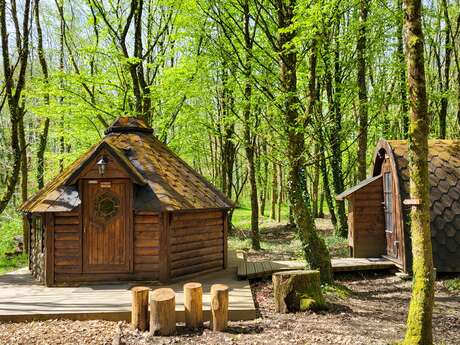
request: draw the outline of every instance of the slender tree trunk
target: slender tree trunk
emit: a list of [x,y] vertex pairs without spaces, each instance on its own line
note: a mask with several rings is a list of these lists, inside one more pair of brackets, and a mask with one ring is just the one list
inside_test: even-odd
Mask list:
[[424,39],[422,29],[421,17],[422,5],[421,0],[405,0],[406,55],[408,76],[411,116],[410,120],[409,143],[410,198],[421,202],[417,205],[413,206],[410,217],[413,260],[413,277],[412,296],[408,314],[406,335],[403,343],[409,345],[429,345],[433,343],[432,334],[432,315],[434,296],[434,277],[430,226],[428,164],[428,145],[429,123],[424,64]]
[[[344,189],[344,185],[342,167],[342,153],[341,149],[342,135],[342,117],[340,101],[341,103],[341,74],[340,61],[339,44],[338,39],[335,39],[334,56],[334,77],[335,91],[333,90],[332,81],[332,76],[328,68],[326,72],[326,90],[329,106],[330,109],[333,115],[333,124],[332,133],[330,134],[331,152],[330,167],[331,165],[333,187],[335,195],[342,193]],[[337,221],[335,228],[335,234],[342,237],[346,237],[348,233],[347,222],[347,218],[345,210],[345,203],[342,201],[335,200],[336,219]],[[340,30],[338,25],[337,25],[336,31]]]
[[[60,20],[60,41],[59,64],[59,70],[63,75],[65,67],[64,62],[65,57],[64,52],[65,27],[66,29],[64,18],[64,0],[58,5],[58,9],[61,13]],[[64,135],[61,135],[59,139],[59,146],[61,157],[59,160],[59,170],[61,173],[64,169],[64,161],[63,156],[65,152],[65,140]],[[65,129],[65,121],[64,116],[62,113],[60,122],[62,133],[64,133]],[[60,78],[60,87],[62,91],[64,88],[64,81],[62,75]],[[61,105],[64,103],[64,99],[61,95],[59,98],[59,102]]]
[[321,191],[320,196],[318,207],[318,218],[324,218],[324,193],[325,192]]
[[[45,164],[44,157],[46,149],[48,138],[49,127],[50,121],[48,117],[45,117],[42,126],[42,130],[39,139],[39,145],[37,151],[37,180],[38,188],[40,189],[44,187],[44,182]],[[43,45],[43,36],[41,27],[40,12],[39,0],[34,0],[34,7],[36,26],[37,34],[38,54],[39,60],[43,75],[46,86],[49,84],[49,78],[47,62],[45,57]],[[49,106],[50,102],[50,98],[49,93],[46,93],[44,97],[45,105]]]
[[260,215],[265,216],[266,201],[267,197],[268,171],[267,148],[267,144],[264,139],[260,145],[260,150],[261,148],[264,157],[259,157],[259,162],[261,163],[261,167],[259,173],[260,197],[259,195],[260,203]]
[[277,165],[273,160],[272,167],[272,175],[271,188],[271,200],[270,217],[271,219],[276,220],[276,205],[278,198],[278,180],[277,169]]
[[407,98],[407,88],[406,67],[404,51],[403,30],[404,19],[403,12],[403,0],[396,0],[397,20],[397,28],[396,32],[397,44],[397,61],[398,59],[400,78],[399,77],[400,99],[401,104],[400,109],[400,113],[402,121],[402,137],[407,139],[409,127],[408,105]]
[[[23,114],[24,114],[22,93],[25,87],[26,81],[26,75],[29,53],[29,41],[30,25],[29,21],[30,11],[30,0],[25,0],[23,15],[22,34],[20,31],[19,25],[15,25],[17,45],[19,52],[19,59],[18,66],[14,68],[11,66],[9,54],[8,32],[11,28],[7,25],[6,10],[6,1],[0,1],[0,32],[2,47],[2,52],[4,79],[4,90],[10,114],[11,128],[11,145],[13,160],[13,165],[12,170],[7,177],[6,187],[0,199],[0,214],[4,211],[13,195],[16,187],[23,162],[23,154],[21,150],[21,145],[20,128]],[[17,18],[16,5],[11,10],[13,13],[13,17]],[[19,70],[18,74],[17,82],[14,81],[15,70]]]
[[331,219],[331,221],[335,229],[337,228],[337,220],[333,198],[330,187],[329,182],[329,176],[327,168],[327,162],[325,156],[325,154],[322,150],[320,154],[321,158],[320,162],[322,177],[324,197],[325,197],[328,207]]
[[[445,45],[444,43],[445,51],[444,74],[444,80],[442,83],[442,88],[441,105],[439,113],[439,139],[446,139],[447,125],[448,96],[450,84],[450,70],[452,51],[450,25],[446,24],[445,30]],[[443,10],[445,21],[448,22],[448,11],[447,2],[444,0],[442,3]]]
[[251,212],[251,221],[252,247],[255,251],[260,249],[259,220],[259,212],[258,195],[256,175],[255,154],[255,140],[254,136],[251,132],[251,108],[252,86],[251,73],[252,75],[252,46],[253,44],[250,29],[250,23],[249,2],[245,1],[243,5],[244,26],[243,24],[245,46],[246,50],[245,53],[244,74],[245,78],[244,97],[243,115],[244,125],[244,140],[248,169],[250,188]]
[[278,207],[277,212],[277,219],[278,223],[280,223],[282,218],[281,215],[282,205],[284,201],[283,194],[284,194],[284,190],[283,175],[282,167],[279,163],[278,168],[278,172],[279,188],[277,204]]
[[[309,71],[308,94],[307,96],[309,100],[308,105],[308,111],[307,118],[316,119],[318,116],[317,112],[318,104],[317,78],[316,74],[317,62],[317,41],[316,37],[312,39],[310,51],[309,62]],[[322,142],[316,142],[314,150],[314,169],[312,183],[312,217],[316,218],[318,214],[318,195],[319,187],[320,165],[318,157],[319,155],[320,146],[325,144]]]
[[320,270],[322,282],[332,282],[332,273],[330,256],[324,241],[317,233],[311,211],[311,207],[308,193],[306,189],[305,166],[304,153],[305,155],[304,136],[298,129],[299,123],[297,87],[297,54],[293,47],[292,42],[297,33],[291,27],[294,16],[295,0],[276,0],[278,15],[279,39],[278,45],[279,49],[280,73],[281,86],[284,97],[283,112],[285,116],[287,144],[287,156],[289,164],[288,195],[296,227],[304,250],[303,254],[307,263],[311,268]]
[[357,62],[358,68],[357,81],[359,89],[359,128],[358,151],[358,180],[364,180],[367,174],[366,163],[368,131],[368,113],[366,75],[366,30],[368,11],[368,0],[360,0],[360,22],[358,31],[357,48]]
[[[27,147],[25,135],[24,120],[24,114],[22,110],[24,108],[24,104],[21,108],[18,129],[19,141],[19,145],[21,153],[21,200],[23,204],[28,198],[28,166]],[[29,244],[29,228],[27,223],[27,219],[24,215],[22,220],[23,236],[24,246],[26,254],[28,252]]]

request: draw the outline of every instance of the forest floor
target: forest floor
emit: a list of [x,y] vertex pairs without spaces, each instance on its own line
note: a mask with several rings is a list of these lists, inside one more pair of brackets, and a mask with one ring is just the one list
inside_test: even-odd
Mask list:
[[[406,318],[411,291],[411,282],[394,276],[393,272],[376,273],[375,272],[336,275],[336,285],[322,287],[329,305],[329,310],[317,313],[275,314],[274,310],[272,286],[270,280],[252,280],[251,285],[255,302],[258,312],[258,318],[252,321],[230,322],[226,332],[219,333],[210,331],[206,322],[205,328],[196,332],[187,331],[181,324],[178,328],[178,334],[173,337],[154,337],[131,330],[129,324],[104,321],[77,321],[55,320],[26,323],[8,323],[0,324],[0,344],[10,345],[57,344],[133,345],[152,344],[317,344],[323,345],[346,344],[381,345],[394,344],[403,338]],[[436,345],[460,345],[460,275],[454,276],[441,276],[436,283],[436,299],[434,311],[433,326]],[[264,219],[261,223],[261,239],[263,250],[259,252],[249,251],[249,260],[282,259],[294,259],[300,256],[300,244],[293,230],[285,225]],[[333,256],[344,256],[346,252],[346,242],[333,236],[330,221],[326,219],[318,219],[317,226],[328,244]],[[249,249],[248,227],[242,226],[236,228],[230,240],[230,246],[234,248]],[[246,216],[235,220],[241,224],[246,223]]]
[[[275,260],[297,260],[302,259],[302,251],[301,244],[294,227],[288,225],[286,221],[279,223],[266,217],[260,217],[261,220],[259,224],[260,240],[262,249],[258,251],[251,250],[250,229],[250,218],[245,217],[244,210],[236,210],[233,222],[234,226],[229,237],[229,247],[233,249],[238,249],[245,250],[248,255],[248,260],[252,261]],[[332,224],[328,215],[324,218],[317,218],[315,223],[317,229],[325,241],[332,257],[348,257],[348,248],[347,239],[339,237],[334,235]]]
[[[208,328],[195,332],[190,332],[179,326],[177,335],[172,337],[154,337],[131,330],[129,324],[104,321],[62,321],[53,320],[41,322],[6,324],[0,324],[0,343],[5,345],[36,344],[123,344],[127,345],[154,344],[326,344],[352,344],[375,345],[394,344],[403,337],[407,309],[410,296],[411,283],[389,274],[368,273],[337,276],[337,282],[341,288],[325,287],[326,298],[330,307],[328,311],[318,313],[274,314],[272,287],[270,281],[252,281],[251,285],[260,316],[256,320],[240,322],[230,322],[226,333],[211,332]],[[446,285],[447,280],[438,280],[436,284],[436,298],[433,322],[435,344],[450,345],[460,344],[460,312],[460,291],[449,291]]]

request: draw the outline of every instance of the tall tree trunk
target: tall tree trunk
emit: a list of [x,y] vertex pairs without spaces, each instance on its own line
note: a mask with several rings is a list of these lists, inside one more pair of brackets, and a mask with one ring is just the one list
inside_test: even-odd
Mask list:
[[[312,39],[310,51],[309,62],[309,71],[308,92],[307,96],[309,100],[308,105],[308,111],[307,118],[316,119],[317,117],[318,100],[317,81],[316,71],[317,65],[317,41],[316,37]],[[325,144],[322,142],[316,142],[314,149],[314,169],[312,183],[312,217],[316,218],[318,214],[318,195],[319,187],[320,165],[318,157],[319,155],[320,146]]]
[[[13,165],[11,173],[8,174],[6,187],[0,199],[0,214],[4,211],[13,195],[16,187],[23,162],[23,154],[21,150],[20,126],[24,112],[23,103],[23,92],[26,82],[26,75],[29,53],[29,47],[30,25],[29,21],[30,11],[30,0],[25,0],[23,13],[22,34],[20,31],[19,25],[15,25],[16,35],[16,44],[18,48],[19,60],[15,69],[11,65],[9,53],[8,32],[11,28],[7,25],[6,10],[6,1],[0,1],[0,32],[2,47],[2,53],[4,77],[4,90],[10,114],[11,128],[11,144],[13,159]],[[16,6],[12,6],[12,14],[15,19],[17,18]],[[15,70],[18,70],[17,82],[14,82]]]
[[[24,105],[22,104],[19,118],[18,131],[19,141],[19,145],[21,153],[21,200],[23,204],[28,198],[28,166],[27,147],[25,135],[24,120],[24,112],[23,114]],[[27,223],[27,219],[24,215],[22,221],[23,235],[24,247],[26,252],[28,252],[29,244],[29,228]]]
[[[439,139],[446,139],[447,118],[448,102],[448,96],[450,84],[450,69],[452,52],[451,37],[451,29],[450,25],[446,24],[444,31],[445,31],[445,45],[444,43],[445,51],[444,74],[444,79],[442,83],[442,88],[441,105],[439,113]],[[447,1],[443,0],[442,4],[444,16],[446,23],[448,22],[448,8]]]
[[400,109],[400,113],[402,121],[402,131],[403,129],[402,137],[407,139],[409,127],[408,105],[407,98],[407,88],[406,67],[404,51],[403,30],[404,21],[403,10],[403,0],[396,0],[396,7],[397,16],[396,14],[397,23],[396,27],[397,27],[396,33],[397,43],[397,52],[396,50],[400,79],[399,77],[400,99],[401,104]]
[[359,127],[358,150],[358,180],[364,180],[367,174],[366,169],[367,140],[368,134],[368,106],[366,78],[366,30],[368,11],[368,0],[360,0],[360,22],[358,31],[357,48],[357,64],[358,66],[357,81],[359,89]]
[[280,224],[282,217],[281,215],[282,205],[285,199],[283,198],[284,192],[283,173],[281,164],[278,164],[278,172],[279,188],[277,204],[278,207],[277,212],[277,220]]
[[277,165],[274,160],[272,163],[272,167],[271,196],[271,200],[270,217],[271,219],[276,220],[276,206],[278,199],[278,180],[277,169]]
[[250,23],[249,2],[245,1],[243,4],[243,25],[245,48],[244,77],[245,75],[244,100],[243,112],[244,128],[244,140],[248,169],[250,188],[251,212],[251,233],[252,247],[255,251],[260,249],[259,220],[259,214],[258,195],[256,175],[255,154],[255,140],[254,136],[251,132],[251,107],[252,85],[251,75],[252,73],[252,47],[253,43],[250,30]]
[[[343,192],[344,188],[343,174],[342,169],[342,153],[341,149],[342,135],[341,91],[341,74],[339,44],[338,37],[335,40],[335,45],[333,54],[334,58],[334,78],[335,90],[333,89],[332,82],[332,76],[328,67],[326,71],[326,91],[330,110],[333,116],[332,134],[330,134],[331,154],[330,164],[332,173],[333,190],[336,196]],[[335,204],[337,224],[336,223],[335,232],[337,236],[346,237],[348,233],[347,222],[347,218],[345,210],[345,203],[342,201],[335,200]],[[336,34],[338,36],[339,26],[337,23],[336,28]]]
[[[45,164],[44,157],[46,149],[48,138],[49,127],[50,121],[48,117],[45,117],[42,126],[42,130],[39,139],[39,145],[37,151],[37,180],[38,188],[40,189],[44,187],[44,182]],[[41,27],[40,12],[39,0],[35,0],[34,3],[35,20],[36,22],[38,53],[39,60],[43,75],[46,86],[49,84],[49,80],[48,67],[44,52],[43,43],[43,36]],[[44,99],[45,105],[49,106],[50,101],[50,97],[49,93],[45,93]]]
[[420,201],[418,205],[414,205],[410,216],[413,265],[413,275],[412,296],[408,314],[406,335],[403,343],[409,345],[427,345],[433,343],[432,334],[432,315],[434,296],[434,278],[432,252],[430,224],[430,210],[428,167],[428,145],[429,123],[424,64],[424,39],[422,29],[421,17],[422,7],[421,0],[405,0],[406,56],[409,88],[410,106],[409,155],[410,187],[410,198]]
[[[56,2],[58,7],[58,11],[61,13],[60,18],[60,40],[59,63],[59,70],[61,73],[60,84],[61,92],[64,88],[64,81],[62,75],[64,72],[64,67],[65,69],[64,63],[65,55],[64,57],[65,35],[65,29],[66,27],[64,19],[64,0],[60,3]],[[59,160],[59,172],[62,172],[64,169],[64,161],[63,156],[65,152],[65,140],[64,135],[61,135],[59,139],[59,147],[61,156]],[[61,119],[60,123],[62,132],[63,134],[65,131],[65,118],[63,114],[61,114]],[[61,105],[64,103],[64,99],[61,95],[59,98],[59,102]]]
[[318,205],[318,218],[324,218],[324,191],[321,191],[320,196],[319,202]]
[[311,207],[308,193],[306,189],[304,135],[299,129],[299,115],[298,111],[299,100],[297,94],[297,53],[293,47],[292,42],[295,38],[296,34],[292,27],[296,2],[292,0],[276,0],[278,16],[279,40],[278,44],[279,52],[281,88],[284,95],[283,110],[285,117],[285,128],[287,140],[287,156],[289,164],[288,195],[296,227],[302,244],[304,257],[307,263],[311,268],[320,270],[322,282],[328,282],[333,281],[330,256],[324,241],[317,233],[311,211]]
[[263,139],[259,146],[261,151],[262,155],[259,155],[259,165],[261,165],[259,171],[259,181],[260,191],[259,195],[260,203],[259,202],[260,214],[261,216],[265,216],[265,211],[267,195],[268,164],[267,155],[267,143]]

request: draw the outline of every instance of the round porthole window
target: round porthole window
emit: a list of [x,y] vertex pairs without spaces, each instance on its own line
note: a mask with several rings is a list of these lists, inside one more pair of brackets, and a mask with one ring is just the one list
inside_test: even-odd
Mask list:
[[98,218],[101,218],[107,221],[115,216],[118,212],[120,204],[119,200],[116,194],[110,191],[106,191],[96,196],[95,203],[95,213]]

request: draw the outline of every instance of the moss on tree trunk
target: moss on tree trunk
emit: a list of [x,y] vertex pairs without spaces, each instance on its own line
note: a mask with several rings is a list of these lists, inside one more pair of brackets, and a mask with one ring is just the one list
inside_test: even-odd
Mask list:
[[420,200],[419,205],[413,207],[411,214],[411,234],[413,258],[413,280],[412,293],[407,322],[407,328],[403,344],[412,345],[432,344],[432,314],[434,295],[434,280],[431,237],[430,226],[428,165],[427,161],[428,151],[429,120],[427,110],[427,101],[424,64],[424,48],[421,18],[421,9],[422,5],[420,0],[405,0],[406,55],[408,75],[410,103],[409,152],[410,186],[410,198]]
[[320,272],[316,270],[304,271],[297,270],[297,271],[278,272],[272,275],[274,289],[275,311],[279,313],[296,312],[301,311],[326,309],[326,304],[321,291]]
[[309,194],[306,187],[305,164],[305,151],[304,126],[309,125],[309,120],[303,121],[299,115],[299,101],[297,93],[297,52],[292,47],[296,32],[291,27],[294,16],[295,1],[289,1],[277,0],[278,22],[280,31],[278,44],[280,60],[280,73],[281,85],[284,96],[283,110],[285,117],[285,128],[287,139],[287,158],[289,163],[288,188],[288,194],[290,206],[299,237],[301,241],[305,260],[310,268],[319,270],[322,282],[329,282],[333,279],[329,252],[324,241],[317,233],[312,212]]

